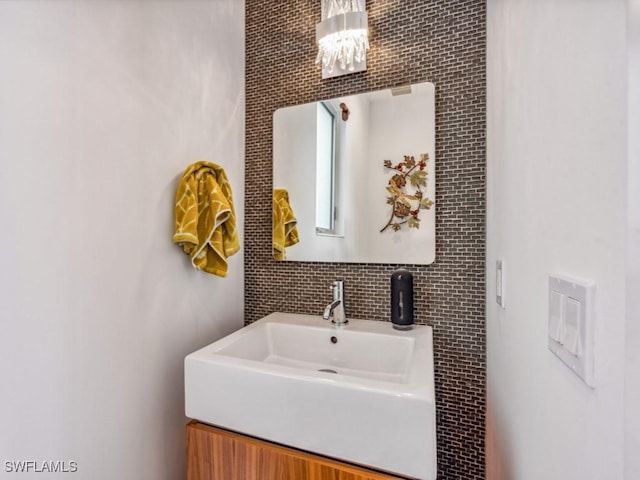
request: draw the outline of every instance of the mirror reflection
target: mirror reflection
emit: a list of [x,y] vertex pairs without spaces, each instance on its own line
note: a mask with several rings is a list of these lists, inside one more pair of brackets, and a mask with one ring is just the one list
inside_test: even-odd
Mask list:
[[274,113],[273,148],[273,253],[277,260],[299,261],[430,264],[435,260],[435,90],[431,82],[408,86],[355,95],[279,109]]

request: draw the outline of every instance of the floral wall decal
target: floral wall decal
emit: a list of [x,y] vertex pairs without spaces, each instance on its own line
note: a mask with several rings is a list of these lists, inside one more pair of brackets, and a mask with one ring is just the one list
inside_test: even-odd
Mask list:
[[[427,173],[426,168],[429,154],[420,154],[420,161],[416,162],[414,156],[404,156],[404,160],[394,166],[390,160],[384,160],[384,167],[394,172],[393,177],[389,180],[386,190],[390,194],[387,198],[387,204],[391,205],[392,209],[390,217],[387,223],[380,231],[381,233],[390,227],[395,231],[399,231],[404,223],[410,228],[420,228],[420,210],[430,209],[434,202],[428,198],[422,188],[426,190],[427,182]],[[408,192],[408,185],[414,189],[413,193]]]

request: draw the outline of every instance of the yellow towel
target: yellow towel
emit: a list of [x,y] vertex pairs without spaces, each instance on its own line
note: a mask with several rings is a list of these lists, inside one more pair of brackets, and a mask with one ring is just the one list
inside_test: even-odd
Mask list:
[[213,163],[200,161],[188,166],[180,180],[176,194],[175,207],[175,230],[172,242],[179,244],[189,256],[194,267],[208,273],[224,277],[228,272],[227,258],[237,252],[240,248],[231,188],[223,168]]
[[284,260],[286,257],[285,248],[293,245],[299,242],[299,237],[296,225],[297,221],[290,205],[288,192],[284,189],[274,189],[273,194],[273,255],[276,260]]

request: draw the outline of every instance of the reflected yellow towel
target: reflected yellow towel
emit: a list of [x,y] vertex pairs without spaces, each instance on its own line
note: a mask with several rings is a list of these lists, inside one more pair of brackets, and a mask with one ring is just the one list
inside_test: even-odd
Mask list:
[[179,244],[189,256],[194,267],[208,273],[224,277],[228,271],[227,258],[237,252],[240,248],[231,188],[223,168],[213,163],[200,161],[188,166],[180,180],[176,194],[175,207],[175,227],[173,242]]
[[290,205],[288,192],[284,189],[274,189],[273,194],[273,255],[276,260],[284,260],[286,257],[285,248],[294,245],[299,242],[299,237],[296,225],[297,221]]

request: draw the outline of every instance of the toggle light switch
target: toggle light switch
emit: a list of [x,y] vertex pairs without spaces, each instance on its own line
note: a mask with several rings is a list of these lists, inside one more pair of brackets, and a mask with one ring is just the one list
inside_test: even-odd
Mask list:
[[564,303],[565,297],[557,291],[551,290],[549,298],[549,335],[552,339],[561,344],[563,344],[562,327],[564,312]]
[[565,347],[569,352],[577,357],[581,356],[580,355],[581,309],[581,305],[579,301],[568,296],[565,303],[563,342]]
[[496,301],[500,307],[505,308],[504,285],[504,262],[501,260],[496,260]]

